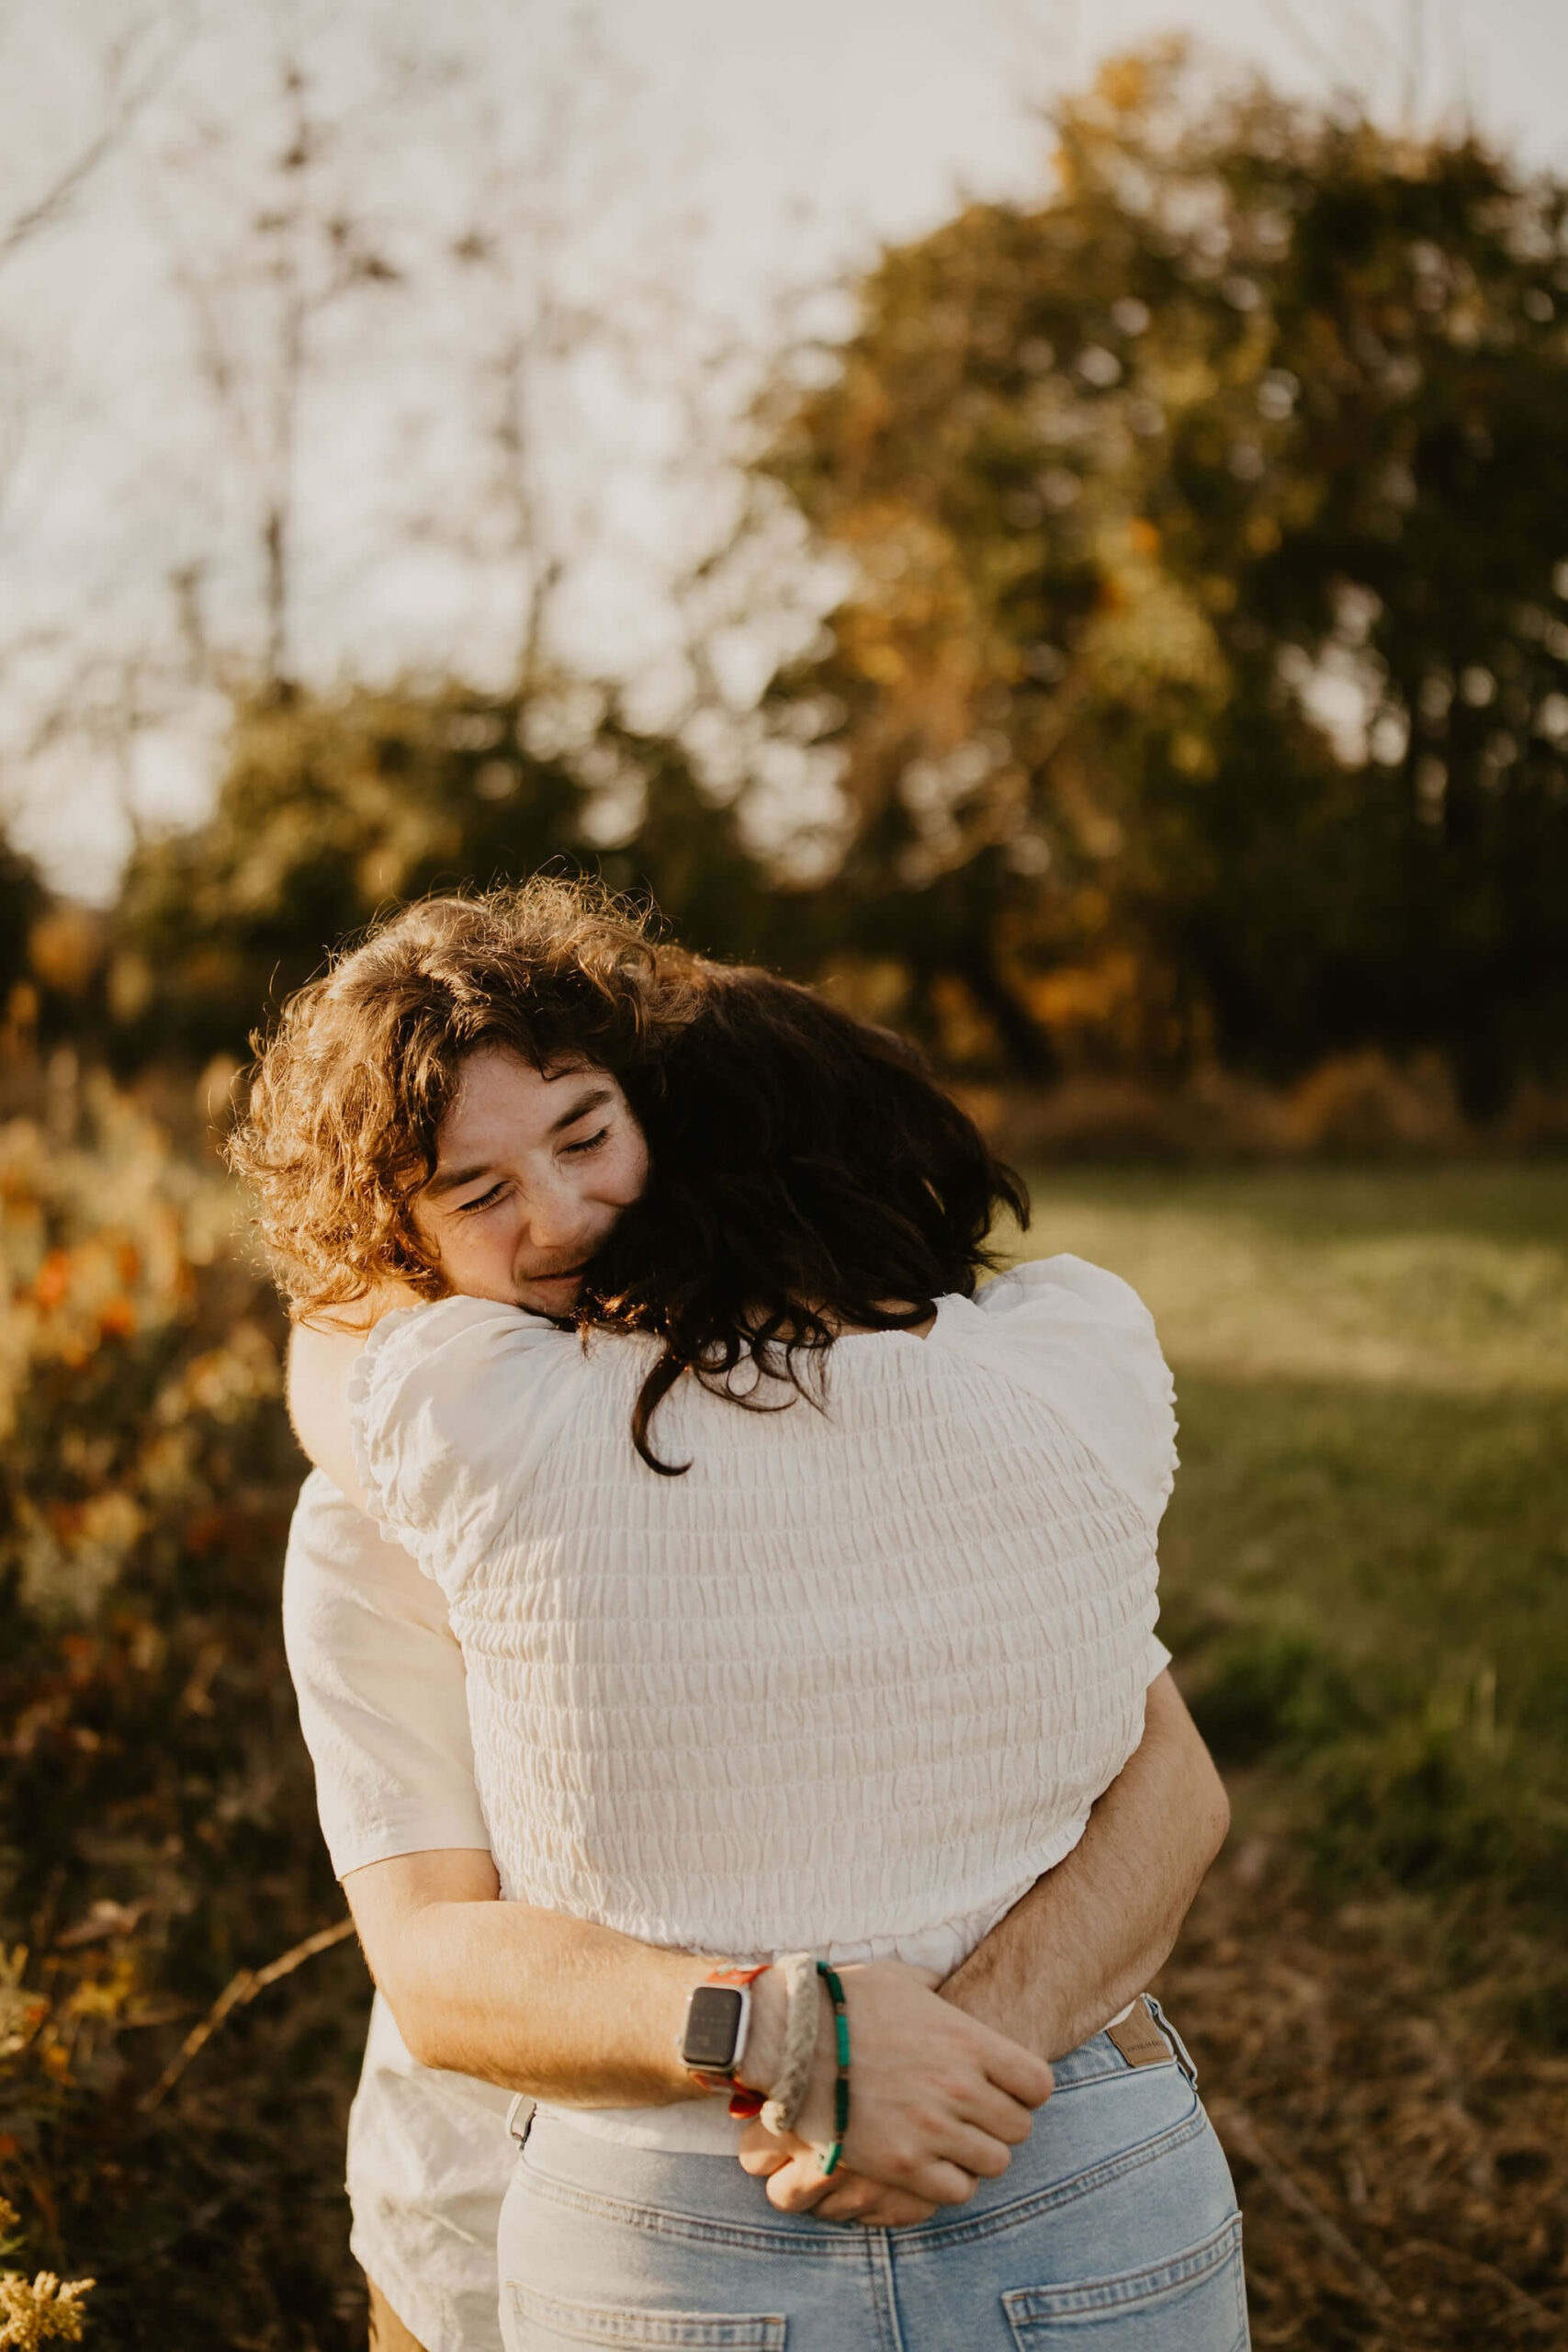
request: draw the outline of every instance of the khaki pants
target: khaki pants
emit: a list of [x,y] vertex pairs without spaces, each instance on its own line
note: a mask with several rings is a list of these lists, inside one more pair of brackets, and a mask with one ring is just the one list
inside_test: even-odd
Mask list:
[[405,2327],[373,2280],[367,2280],[369,2301],[369,2352],[425,2352],[417,2338]]

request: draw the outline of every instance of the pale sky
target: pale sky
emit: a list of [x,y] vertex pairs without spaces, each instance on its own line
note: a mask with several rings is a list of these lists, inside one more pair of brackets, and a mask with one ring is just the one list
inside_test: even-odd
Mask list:
[[[562,651],[589,665],[657,680],[673,638],[667,582],[722,520],[726,422],[785,300],[940,220],[958,198],[1043,192],[1050,148],[1039,107],[1088,81],[1102,57],[1178,29],[1305,97],[1351,87],[1382,120],[1471,119],[1532,164],[1568,169],[1568,6],[1534,0],[601,0],[592,59],[562,0],[19,0],[0,27],[0,234],[102,121],[102,62],[116,37],[139,32],[130,71],[162,74],[129,135],[52,227],[0,265],[0,805],[13,831],[67,887],[102,896],[128,843],[127,804],[165,820],[200,810],[220,706],[183,669],[170,575],[195,566],[213,639],[242,652],[259,641],[255,511],[278,309],[246,242],[277,150],[276,47],[294,27],[332,141],[310,181],[322,209],[341,199],[401,280],[358,289],[313,316],[295,459],[298,511],[295,662],[316,680],[445,662],[503,668],[515,638],[519,574],[505,548],[491,438],[505,322],[497,280],[443,259],[475,214],[515,213],[516,301],[525,312],[541,188],[558,220],[547,268],[558,322],[581,356],[538,393],[531,417],[551,535],[570,560],[557,628]],[[705,378],[691,425],[696,352],[728,349],[727,371]],[[623,345],[579,334],[575,312],[615,316]],[[212,353],[228,371],[228,411],[211,394]],[[129,738],[122,722],[128,690],[145,714]]]

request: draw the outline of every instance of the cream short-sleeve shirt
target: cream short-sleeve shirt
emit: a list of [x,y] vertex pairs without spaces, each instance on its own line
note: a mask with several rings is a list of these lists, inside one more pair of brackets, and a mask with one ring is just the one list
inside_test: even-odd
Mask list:
[[[292,1521],[284,1583],[285,1637],[305,1736],[316,1767],[322,1827],[337,1875],[417,1850],[490,1847],[475,1784],[463,1663],[440,1590],[409,1555],[316,1471],[304,1483]],[[354,2255],[428,2352],[502,2352],[495,2245],[500,2211],[517,2152],[507,2123],[512,2094],[482,2081],[423,2066],[409,2054],[386,2000],[378,1993],[349,2129],[346,2168]]]

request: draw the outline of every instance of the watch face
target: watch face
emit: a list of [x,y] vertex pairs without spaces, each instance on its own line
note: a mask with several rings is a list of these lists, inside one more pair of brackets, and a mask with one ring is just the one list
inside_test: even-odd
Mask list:
[[722,2072],[732,2066],[744,2004],[742,1993],[735,1987],[705,1985],[697,1987],[691,1996],[682,2052],[684,2064],[697,2072]]

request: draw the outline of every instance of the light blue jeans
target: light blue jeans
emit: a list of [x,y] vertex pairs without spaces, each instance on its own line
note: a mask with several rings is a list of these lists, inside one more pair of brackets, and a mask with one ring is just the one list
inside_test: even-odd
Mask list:
[[731,2159],[648,2151],[597,2138],[551,2115],[536,2119],[503,2208],[500,2236],[502,2333],[509,2352],[563,2352],[575,2346],[745,2347],[747,2352],[1245,2352],[1248,2343],[1238,2213],[1226,2162],[1198,2098],[1187,2052],[1167,2024],[1168,2060],[1134,2068],[1104,2032],[1056,2064],[1056,2089],[1001,2180],[981,2182],[972,2200],[908,2229],[884,2230],[778,2214]]

